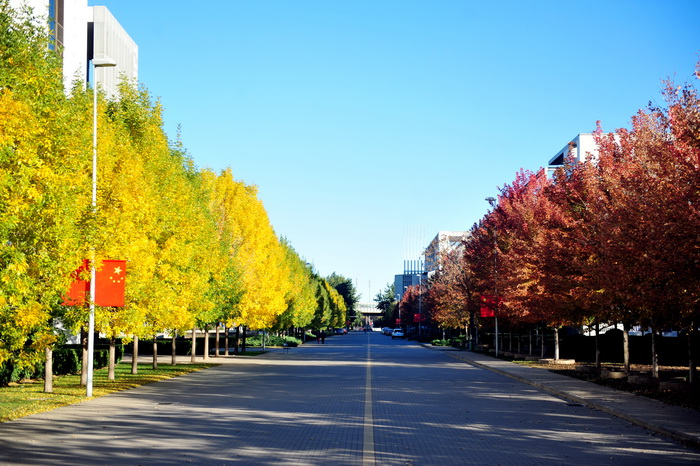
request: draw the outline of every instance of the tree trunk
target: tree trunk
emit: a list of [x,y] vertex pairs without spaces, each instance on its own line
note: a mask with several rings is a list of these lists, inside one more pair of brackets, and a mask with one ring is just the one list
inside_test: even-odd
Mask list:
[[242,347],[242,352],[246,353],[246,346],[247,330],[247,326],[244,325],[242,328],[243,332],[242,341],[241,349]]
[[601,360],[600,353],[601,355],[599,338],[600,332],[600,327],[599,322],[597,319],[595,322],[595,356],[596,368],[599,369],[601,368]]
[[239,344],[240,330],[240,326],[236,326],[234,341],[234,355],[237,355],[239,352]]
[[229,355],[229,329],[225,324],[224,326],[224,355],[227,356]]
[[111,337],[109,344],[109,350],[108,373],[108,380],[115,380],[115,375],[116,343],[116,337]]
[[691,322],[687,336],[688,340],[688,348],[689,370],[688,382],[691,384],[696,384],[696,364],[694,346],[695,348],[694,341],[696,333],[695,322]]
[[139,343],[139,339],[137,335],[134,335],[133,338],[132,364],[131,370],[131,374],[137,374],[138,372],[138,359]]
[[45,357],[44,380],[44,393],[53,393],[53,363],[52,348],[48,346],[45,350]]
[[654,379],[659,379],[658,355],[657,348],[656,333],[655,328],[651,327],[651,339],[652,361],[652,375]]
[[560,357],[559,334],[559,327],[555,325],[554,330],[554,359],[559,361]]
[[494,330],[495,336],[494,340],[495,344],[495,353],[496,357],[498,357],[500,352],[501,346],[500,348],[499,341],[499,333],[498,320],[498,316],[494,317],[494,326],[495,326]]
[[533,330],[532,326],[530,326],[529,331],[529,355],[532,356],[533,356]]
[[541,324],[541,344],[540,353],[541,353],[540,357],[544,359],[545,353],[545,325],[543,321]]
[[470,317],[469,324],[471,331],[473,345],[472,343],[472,349],[474,350],[478,348],[479,342],[477,327],[475,318],[475,314],[473,310],[470,310]]
[[209,359],[209,326],[205,324],[204,331],[204,353],[203,357],[204,361],[208,361]]
[[192,331],[191,350],[191,361],[193,364],[196,360],[196,326],[195,326]]
[[81,386],[87,386],[87,379],[88,357],[88,342],[87,331],[83,328],[81,328],[81,334],[82,356],[81,379]]
[[220,327],[220,323],[217,322],[215,328],[215,348],[214,357],[218,357],[220,352],[220,331],[219,333]]
[[627,323],[623,323],[623,347],[624,369],[625,373],[628,374],[630,373],[630,360],[629,337],[629,326]]
[[153,340],[152,344],[153,350],[152,367],[153,371],[158,369],[158,346],[157,342],[156,335],[153,335]]
[[517,333],[517,350],[518,354],[522,354],[521,347],[521,328],[523,327],[519,327],[519,329]]
[[177,337],[177,330],[173,330],[173,332],[171,340],[171,365],[176,365],[177,363],[177,345],[176,341]]

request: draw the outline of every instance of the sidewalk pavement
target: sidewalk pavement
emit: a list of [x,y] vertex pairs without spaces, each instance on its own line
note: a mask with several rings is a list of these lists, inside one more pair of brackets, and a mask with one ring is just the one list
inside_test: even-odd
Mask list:
[[551,372],[543,369],[524,366],[479,353],[448,347],[434,347],[430,345],[422,345],[437,351],[445,351],[448,355],[478,367],[489,370],[528,384],[560,398],[604,412],[696,448],[700,449],[700,415],[697,411],[677,406],[668,405],[652,399]]

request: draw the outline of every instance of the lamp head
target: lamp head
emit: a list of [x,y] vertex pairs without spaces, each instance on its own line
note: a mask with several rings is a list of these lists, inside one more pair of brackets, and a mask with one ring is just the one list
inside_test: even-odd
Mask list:
[[115,60],[107,57],[104,57],[100,58],[93,58],[92,61],[94,67],[113,67],[117,64]]

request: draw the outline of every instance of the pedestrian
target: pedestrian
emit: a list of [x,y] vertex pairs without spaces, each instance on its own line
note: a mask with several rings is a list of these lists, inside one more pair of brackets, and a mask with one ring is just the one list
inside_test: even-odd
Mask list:
[[322,331],[321,334],[321,338],[322,344],[325,344],[325,331]]
[[321,333],[318,331],[316,331],[317,343],[318,344],[320,344],[321,337]]

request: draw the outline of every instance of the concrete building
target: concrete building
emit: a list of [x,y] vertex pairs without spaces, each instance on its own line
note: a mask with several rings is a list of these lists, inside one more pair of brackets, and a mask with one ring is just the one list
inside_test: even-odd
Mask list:
[[568,143],[554,156],[548,162],[547,174],[550,178],[556,169],[564,165],[565,160],[571,152],[576,162],[584,161],[590,158],[596,159],[598,154],[598,147],[595,141],[593,133],[580,133]]
[[101,67],[96,70],[96,81],[110,98],[118,93],[118,85],[123,78],[137,84],[138,76],[138,48],[136,44],[105,6],[95,6],[89,8],[87,27],[87,56],[99,59],[110,59],[116,62],[116,67]]
[[424,253],[425,259],[425,272],[430,275],[440,269],[440,261],[442,255],[461,248],[468,235],[468,231],[440,231],[427,247]]
[[408,287],[420,285],[423,281],[427,280],[427,276],[424,262],[420,260],[408,260],[404,262],[404,269],[403,274],[395,275],[395,290],[397,300],[401,300]]
[[115,67],[97,69],[97,82],[109,97],[115,96],[118,91],[117,86],[122,76],[131,81],[138,82],[138,47],[105,6],[88,7],[87,0],[10,0],[10,6],[16,9],[27,6],[33,10],[33,14],[40,23],[47,22],[55,41],[55,47],[62,56],[63,64],[64,87],[68,93],[75,82],[79,83],[92,82],[90,70],[90,61],[93,57],[100,58],[109,58],[117,62]]

